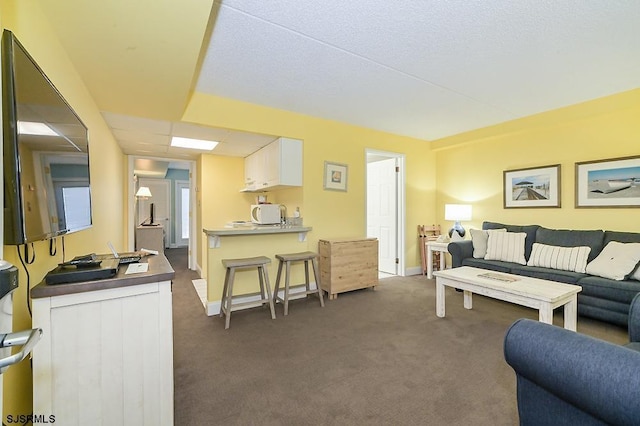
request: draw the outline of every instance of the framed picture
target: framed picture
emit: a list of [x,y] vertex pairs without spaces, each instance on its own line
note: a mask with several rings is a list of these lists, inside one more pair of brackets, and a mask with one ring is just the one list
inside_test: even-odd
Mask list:
[[575,163],[576,185],[575,208],[599,207],[640,207],[640,156],[633,156],[595,161]]
[[560,189],[560,174],[561,166],[557,164],[548,166],[514,170],[504,171],[503,177],[504,185],[504,208],[556,208],[561,206]]
[[342,164],[325,161],[324,166],[324,189],[326,190],[347,191],[347,187],[348,167],[346,164]]

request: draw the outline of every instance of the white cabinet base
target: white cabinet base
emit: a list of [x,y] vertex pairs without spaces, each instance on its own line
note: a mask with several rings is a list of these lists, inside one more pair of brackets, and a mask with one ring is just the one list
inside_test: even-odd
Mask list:
[[116,288],[33,299],[33,326],[43,329],[43,336],[33,353],[33,409],[36,414],[55,415],[56,422],[67,425],[173,425],[173,350],[171,280]]

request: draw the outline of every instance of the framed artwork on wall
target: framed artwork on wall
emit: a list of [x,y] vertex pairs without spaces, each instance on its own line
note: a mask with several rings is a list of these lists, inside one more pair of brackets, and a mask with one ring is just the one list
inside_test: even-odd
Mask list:
[[325,190],[347,191],[348,166],[345,164],[336,163],[325,161],[324,164],[324,186],[323,184]]
[[556,165],[504,171],[503,173],[504,193],[504,208],[556,208],[561,207],[560,188],[560,174],[561,166],[557,163]]
[[626,157],[575,163],[575,179],[576,185],[575,208],[633,207],[640,207],[640,156]]

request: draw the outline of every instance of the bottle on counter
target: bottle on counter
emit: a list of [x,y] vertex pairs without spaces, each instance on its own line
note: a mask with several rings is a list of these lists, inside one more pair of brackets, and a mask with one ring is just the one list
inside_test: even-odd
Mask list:
[[296,207],[296,209],[293,214],[293,226],[302,226],[302,220],[299,207]]

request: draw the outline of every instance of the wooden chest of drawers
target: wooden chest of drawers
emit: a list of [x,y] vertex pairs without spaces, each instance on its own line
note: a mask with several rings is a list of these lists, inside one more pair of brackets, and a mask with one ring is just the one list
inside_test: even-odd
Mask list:
[[378,240],[373,238],[365,239],[348,239],[320,240],[318,245],[321,288],[328,293],[330,300],[336,298],[338,293],[376,286],[378,282]]

